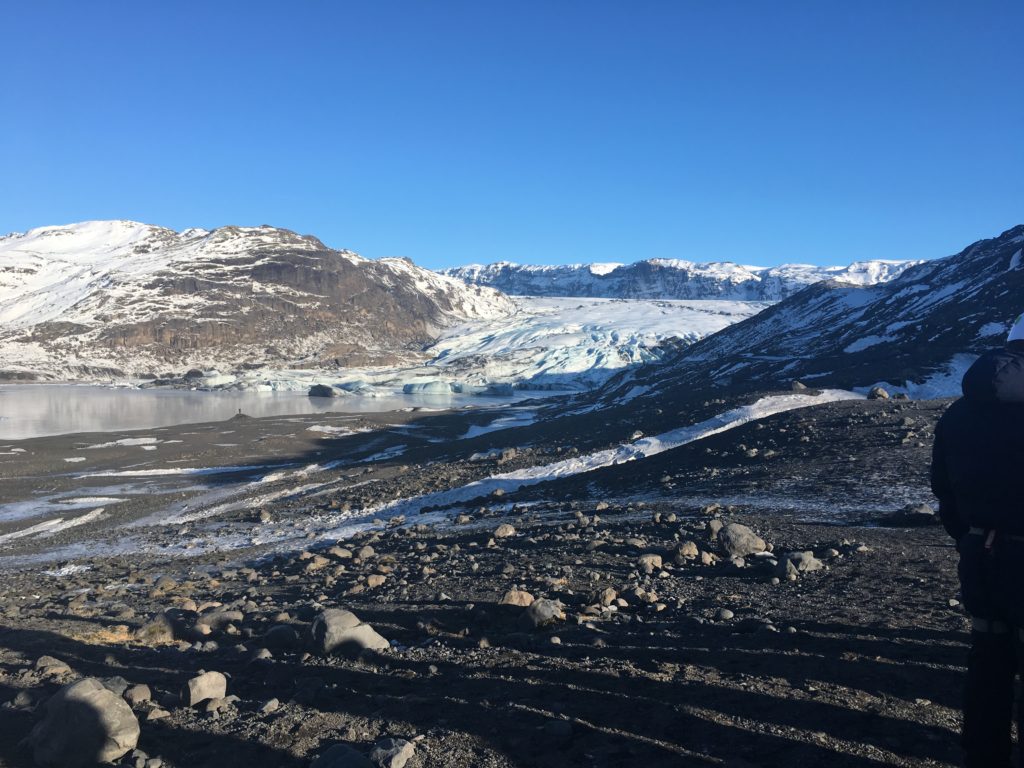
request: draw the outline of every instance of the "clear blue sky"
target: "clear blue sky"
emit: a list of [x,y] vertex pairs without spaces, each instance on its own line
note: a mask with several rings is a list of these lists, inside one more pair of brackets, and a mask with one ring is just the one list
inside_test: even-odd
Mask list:
[[633,0],[278,2],[98,2],[36,0],[4,4],[0,72],[0,232],[96,218],[129,218],[176,228],[267,223],[313,234],[371,257],[401,254],[430,267],[503,259],[525,262],[618,261],[665,257],[771,264],[794,260],[830,264],[863,258],[940,257],[1024,221],[1024,2],[963,0],[750,0]]

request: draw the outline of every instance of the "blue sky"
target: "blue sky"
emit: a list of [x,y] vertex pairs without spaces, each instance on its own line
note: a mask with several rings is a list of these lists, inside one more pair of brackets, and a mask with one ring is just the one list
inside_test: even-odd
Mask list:
[[94,218],[130,218],[177,228],[267,223],[308,233],[371,257],[403,255],[429,267],[505,259],[535,264],[667,257],[765,264],[798,261],[833,264],[864,258],[940,257],[1024,221],[1023,3],[911,0],[734,2],[565,0],[360,2],[33,2],[6,4],[0,62],[0,232]]

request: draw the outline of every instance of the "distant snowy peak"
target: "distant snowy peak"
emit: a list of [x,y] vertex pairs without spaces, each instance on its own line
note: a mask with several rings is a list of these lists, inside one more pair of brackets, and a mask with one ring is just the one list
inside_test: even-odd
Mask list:
[[556,296],[645,299],[709,299],[779,301],[814,283],[833,280],[859,285],[871,285],[889,281],[917,262],[884,260],[863,261],[846,266],[825,267],[803,264],[789,264],[770,268],[740,265],[730,262],[695,262],[673,259],[652,259],[629,264],[607,263],[558,265],[520,265],[509,261],[484,265],[476,264],[444,270],[445,274],[472,284],[490,286],[511,295]]
[[658,366],[629,375],[629,380],[610,385],[605,397],[611,402],[637,385],[647,386],[653,400],[668,390],[695,391],[715,387],[752,390],[785,385],[796,378],[810,386],[865,387],[887,381],[923,398],[958,394],[962,369],[985,350],[1003,343],[1014,318],[1024,309],[1024,228],[1021,224],[992,239],[978,241],[957,254],[924,262],[904,270],[897,278],[879,282],[872,263],[850,266],[856,280],[818,283],[744,321],[710,335]]
[[315,237],[269,226],[174,230],[130,221],[114,220],[41,227],[0,237],[0,368],[10,363],[77,359],[84,368],[120,368],[144,359],[150,364],[193,365],[203,361],[262,360],[268,357],[314,366],[327,360],[389,361],[397,352],[417,349],[434,340],[442,329],[466,320],[499,318],[516,311],[512,300],[497,291],[440,275],[401,259],[368,260],[350,251],[329,248]]

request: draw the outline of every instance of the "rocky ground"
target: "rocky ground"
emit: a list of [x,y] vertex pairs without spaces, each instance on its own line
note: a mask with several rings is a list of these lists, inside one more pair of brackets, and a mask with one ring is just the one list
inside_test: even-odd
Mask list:
[[[966,620],[956,600],[955,553],[940,528],[878,526],[904,503],[929,500],[924,481],[931,430],[945,403],[856,401],[785,412],[646,459],[474,502],[381,521],[336,542],[318,535],[285,551],[266,546],[172,558],[160,553],[124,553],[5,571],[0,594],[0,763],[13,766],[70,765],[89,752],[89,734],[106,729],[108,755],[120,764],[146,766],[606,766],[715,765],[944,766],[957,764],[958,699],[966,650]],[[335,487],[315,498],[284,498],[260,508],[231,510],[220,524],[259,526],[260,515],[285,521],[365,502],[362,493],[393,499],[455,485],[497,468],[566,454],[557,430],[538,424],[514,456],[472,461],[445,443],[425,441],[414,454],[377,460],[373,486]],[[513,429],[475,437],[469,448],[508,446]],[[87,701],[93,722],[69,718],[78,701]],[[51,695],[78,678],[96,678],[56,697]],[[693,404],[697,415],[722,405]]]

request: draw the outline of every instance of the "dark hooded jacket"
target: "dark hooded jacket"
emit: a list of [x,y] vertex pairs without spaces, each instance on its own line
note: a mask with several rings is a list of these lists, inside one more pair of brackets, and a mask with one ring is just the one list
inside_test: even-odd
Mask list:
[[972,527],[992,529],[1005,534],[1024,535],[1024,342],[1014,341],[1005,347],[985,353],[967,371],[962,381],[963,397],[952,404],[940,420],[936,428],[931,475],[932,489],[940,503],[940,515],[947,532],[958,540]]

